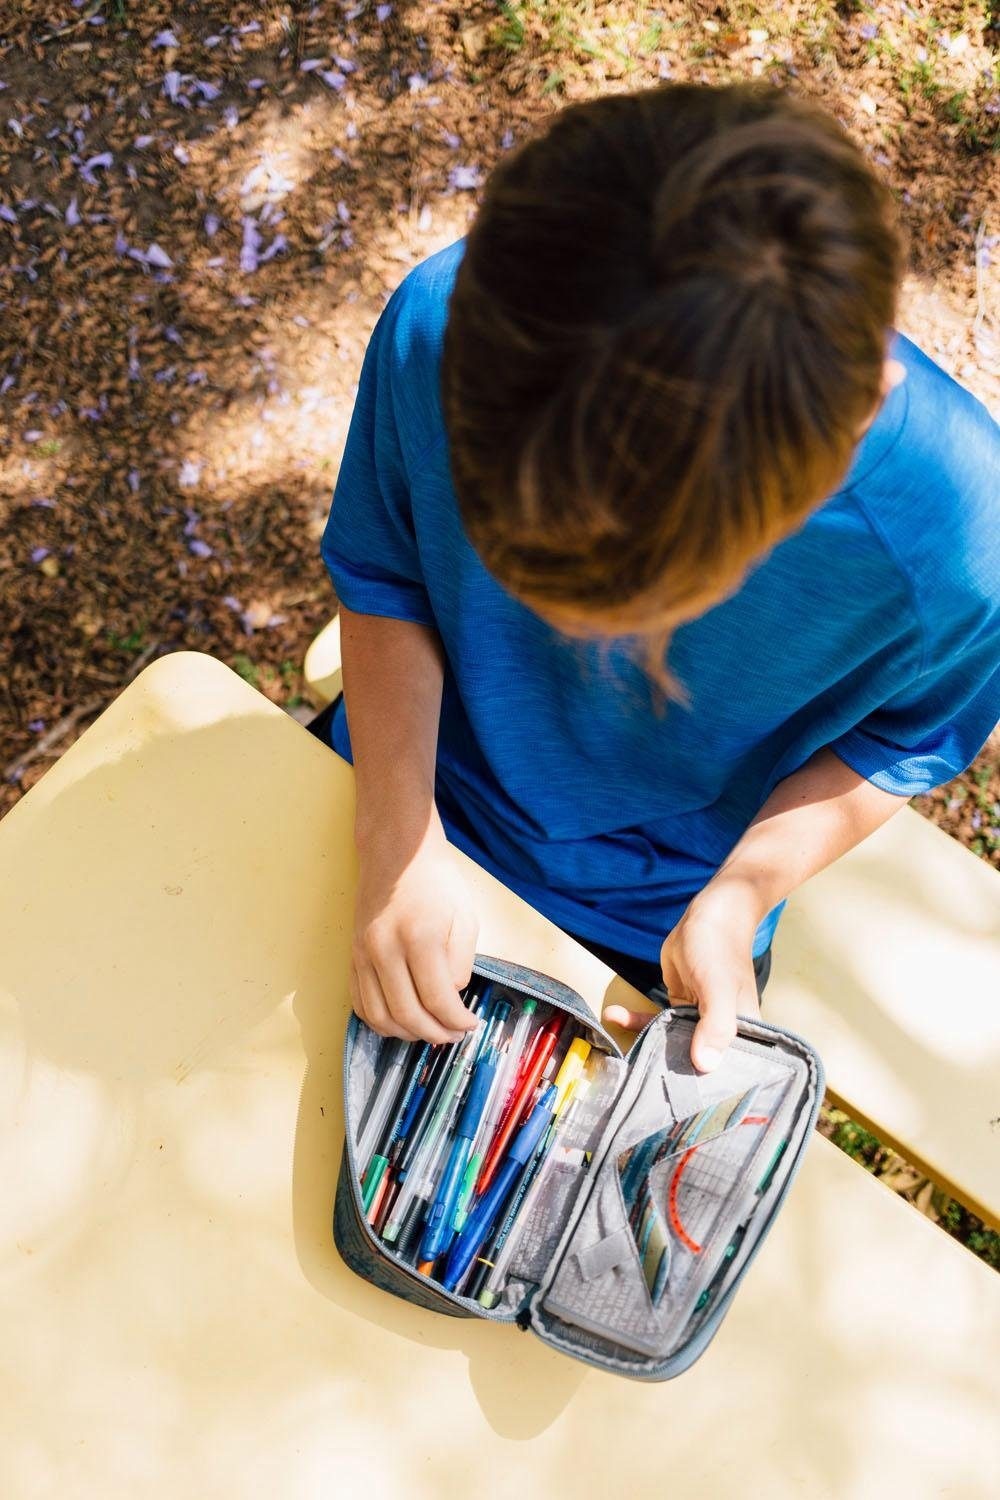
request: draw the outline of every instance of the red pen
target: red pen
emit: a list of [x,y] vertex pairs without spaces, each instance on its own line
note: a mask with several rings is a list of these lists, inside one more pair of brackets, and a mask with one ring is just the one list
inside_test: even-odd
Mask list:
[[557,1044],[567,1018],[565,1014],[556,1014],[539,1033],[528,1064],[519,1080],[514,1097],[487,1153],[476,1187],[477,1194],[482,1195],[488,1190],[504,1152],[516,1128],[525,1106],[541,1078],[543,1071]]

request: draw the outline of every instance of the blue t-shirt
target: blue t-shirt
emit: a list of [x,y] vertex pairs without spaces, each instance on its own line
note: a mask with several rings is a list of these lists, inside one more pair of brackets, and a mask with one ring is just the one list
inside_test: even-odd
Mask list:
[[[665,936],[735,844],[774,786],[825,745],[878,787],[908,798],[952,777],[972,760],[1000,717],[1000,430],[982,405],[901,334],[890,350],[908,371],[859,444],[844,485],[753,569],[735,595],[674,633],[669,662],[689,701],[658,710],[641,667],[625,645],[587,644],[565,638],[511,596],[489,575],[464,534],[453,486],[439,393],[439,367],[449,297],[463,249],[461,242],[419,266],[392,297],[370,341],[322,552],[339,597],[353,611],[433,625],[443,641],[446,665],[438,756],[437,799],[451,840],[561,926],[635,956],[654,961]],[[333,746],[351,756],[343,704],[334,721]],[[765,950],[778,918],[776,909],[756,934],[755,953]]]

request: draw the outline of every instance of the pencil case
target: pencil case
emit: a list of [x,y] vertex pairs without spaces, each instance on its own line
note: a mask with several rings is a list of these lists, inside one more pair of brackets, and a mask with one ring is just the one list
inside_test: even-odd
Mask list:
[[[624,1054],[578,994],[555,979],[506,960],[477,955],[465,1002],[479,1008],[480,1028],[465,1044],[439,1049],[389,1042],[352,1016],[344,1053],[345,1143],[335,1196],[333,1234],[343,1260],[361,1277],[390,1293],[435,1312],[517,1324],[559,1351],[601,1369],[644,1380],[667,1380],[687,1370],[713,1338],[788,1193],[811,1135],[823,1093],[823,1069],[818,1055],[802,1037],[758,1019],[740,1018],[737,1037],[714,1072],[699,1075],[688,1055],[698,1012],[689,1006],[663,1009]],[[544,1051],[553,1032],[560,1036],[524,1102],[486,1192],[490,1116],[481,1117],[478,1155],[473,1124],[462,1124],[489,1093],[494,1110],[500,1102],[500,1068],[519,1069],[505,1103],[510,1113],[514,1088],[529,1089],[535,1052],[510,1060],[517,1024],[528,1038],[534,1051]],[[447,1188],[465,1169],[466,1208],[435,1228],[434,1214],[453,1211]],[[421,1253],[436,1232],[446,1253],[420,1271]],[[419,1121],[436,1078],[440,1095],[420,1134]]]

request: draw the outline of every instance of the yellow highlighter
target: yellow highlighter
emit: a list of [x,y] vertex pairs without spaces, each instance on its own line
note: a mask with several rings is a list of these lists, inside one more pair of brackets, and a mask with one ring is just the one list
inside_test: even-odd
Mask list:
[[582,1075],[591,1050],[591,1043],[581,1038],[576,1038],[570,1045],[553,1083],[557,1091],[552,1116],[557,1117],[565,1105],[576,1083]]

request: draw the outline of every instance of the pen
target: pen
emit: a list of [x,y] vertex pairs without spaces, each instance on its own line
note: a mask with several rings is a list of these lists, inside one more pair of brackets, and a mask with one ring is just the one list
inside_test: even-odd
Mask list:
[[516,1034],[504,1044],[503,1032],[513,1007],[509,1003],[500,1000],[496,1007],[497,1024],[492,1037],[492,1045],[498,1049],[498,1061],[489,1097],[466,1166],[455,1205],[453,1221],[456,1232],[460,1232],[465,1222],[486,1147],[491,1139],[504,1102],[510,1093],[505,1079],[510,1069],[510,1049],[514,1046]]
[[362,1203],[367,1215],[383,1182],[394,1143],[401,1134],[401,1124],[408,1110],[410,1101],[424,1068],[430,1049],[430,1043],[422,1043],[415,1048],[415,1055],[404,1073],[380,1140],[368,1164],[362,1183]]
[[452,1142],[447,1166],[428,1215],[420,1248],[422,1261],[433,1261],[447,1250],[454,1233],[453,1223],[456,1201],[475,1136],[481,1123],[499,1061],[496,1049],[491,1047],[476,1065]]
[[529,1065],[519,1081],[514,1097],[497,1134],[487,1152],[476,1189],[479,1196],[488,1192],[502,1155],[519,1123],[524,1107],[540,1079],[564,1028],[567,1018],[564,1013],[552,1016],[540,1033]]
[[397,1040],[388,1045],[386,1065],[374,1084],[368,1107],[363,1118],[357,1153],[358,1162],[364,1164],[361,1169],[362,1173],[367,1165],[381,1136],[393,1102],[396,1096],[411,1043],[404,1040]]
[[466,1294],[475,1298],[485,1307],[491,1309],[500,1299],[500,1292],[506,1280],[507,1266],[519,1240],[512,1233],[516,1221],[526,1225],[534,1208],[556,1146],[564,1135],[590,1087],[586,1078],[579,1078],[565,1096],[561,1112],[554,1116],[518,1183],[498,1230],[478,1257],[479,1269]]
[[536,1148],[551,1119],[556,1091],[550,1084],[517,1134],[487,1193],[475,1206],[462,1233],[452,1245],[441,1281],[446,1290],[454,1291],[462,1280],[501,1212],[506,1198],[519,1172]]
[[[421,1145],[429,1121],[433,1116],[440,1101],[441,1093],[447,1082],[451,1066],[459,1050],[468,1047],[470,1038],[478,1039],[481,1029],[467,1033],[465,1038],[458,1042],[441,1045],[425,1089],[424,1097],[411,1122],[409,1132],[396,1161],[397,1177],[403,1182]],[[468,1008],[473,1015],[481,1015],[485,1000],[485,991],[476,989],[469,997]]]
[[[444,1076],[435,1107],[422,1133],[420,1144],[410,1158],[410,1164],[394,1203],[383,1232],[383,1238],[391,1243],[395,1240],[410,1204],[419,1191],[430,1164],[435,1158],[435,1152],[447,1134],[446,1125],[450,1112],[455,1105],[473,1068],[477,1051],[478,1033],[470,1032],[462,1042],[454,1045],[456,1049]],[[402,1178],[402,1153],[397,1166],[397,1175]]]

